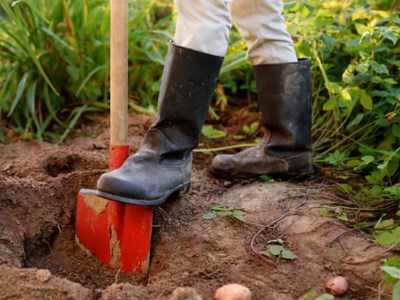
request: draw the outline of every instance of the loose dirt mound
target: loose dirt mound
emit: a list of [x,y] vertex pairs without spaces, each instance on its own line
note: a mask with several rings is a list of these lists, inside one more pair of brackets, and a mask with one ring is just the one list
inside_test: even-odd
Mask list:
[[[334,275],[344,275],[350,280],[351,290],[344,299],[377,299],[377,287],[382,278],[378,270],[381,258],[389,254],[369,241],[368,237],[347,228],[333,219],[321,217],[318,210],[329,202],[329,188],[315,182],[301,183],[263,183],[257,182],[242,184],[218,181],[209,176],[206,169],[210,156],[196,155],[192,192],[182,198],[156,210],[154,243],[149,276],[147,282],[137,282],[112,270],[103,267],[80,250],[74,240],[74,215],[76,195],[81,186],[94,186],[97,177],[106,170],[107,144],[106,116],[94,116],[92,123],[83,128],[79,137],[62,146],[31,142],[0,146],[0,266],[0,299],[167,299],[177,286],[192,286],[206,299],[211,299],[214,290],[221,285],[232,282],[244,284],[254,291],[254,299],[297,299],[311,289],[322,292],[325,279]],[[276,262],[256,254],[264,250],[268,241],[282,239],[298,258],[291,262]],[[133,115],[130,120],[131,145],[136,148],[150,122],[147,118]],[[244,213],[244,220],[227,217],[203,218],[204,214],[217,205],[241,209]],[[44,271],[38,271],[34,268],[50,270],[50,275]]]
[[4,266],[0,266],[0,282],[1,286],[0,293],[0,299],[24,299],[28,300],[35,299],[73,299],[79,300],[94,299],[93,291],[83,287],[79,284],[70,282],[70,281],[53,276],[46,270],[8,268]]

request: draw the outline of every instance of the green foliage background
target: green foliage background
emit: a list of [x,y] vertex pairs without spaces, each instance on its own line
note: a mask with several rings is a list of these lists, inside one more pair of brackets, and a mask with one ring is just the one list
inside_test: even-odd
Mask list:
[[[300,0],[285,3],[288,27],[294,38],[299,57],[311,57],[313,64],[314,98],[314,122],[313,133],[315,141],[316,161],[331,164],[338,168],[350,168],[365,175],[380,196],[400,199],[399,174],[400,146],[400,6],[397,0],[354,0],[338,1]],[[24,137],[63,142],[84,112],[108,109],[109,33],[109,0],[22,0],[16,1],[0,0],[3,15],[0,20],[0,118]],[[172,37],[175,13],[170,0],[130,0],[130,70],[131,108],[147,113],[154,112],[162,68],[169,41]],[[227,102],[228,108],[230,96],[238,94],[244,96],[255,93],[255,86],[250,67],[246,59],[245,44],[235,29],[232,34],[232,45],[221,73],[221,85],[217,95],[219,102]]]

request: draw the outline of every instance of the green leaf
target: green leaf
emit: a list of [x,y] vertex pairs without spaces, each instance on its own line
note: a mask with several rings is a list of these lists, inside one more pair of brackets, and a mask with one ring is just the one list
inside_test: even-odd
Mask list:
[[316,298],[315,300],[335,300],[335,297],[332,295],[328,294],[324,293],[326,294],[323,294]]
[[385,174],[389,177],[393,177],[396,174],[399,169],[400,164],[400,160],[396,158],[392,158],[388,163],[387,169],[387,173]]
[[71,115],[72,117],[66,129],[60,138],[59,137],[58,143],[63,143],[64,141],[68,136],[74,128],[82,114],[86,112],[91,110],[89,106],[85,104],[85,105],[82,106],[74,110]]
[[369,19],[370,17],[370,13],[369,13],[363,8],[358,8],[353,12],[352,17],[352,19],[353,21],[365,19]]
[[271,256],[276,257],[280,257],[282,252],[284,249],[285,248],[281,245],[268,245],[266,250]]
[[339,83],[335,82],[329,81],[326,86],[331,93],[334,94],[340,94],[341,90],[341,85]]
[[326,102],[325,102],[323,107],[324,111],[331,111],[335,109],[336,107],[337,109],[337,103],[336,99],[331,99]]
[[373,106],[373,102],[372,98],[367,92],[363,91],[361,94],[360,101],[361,105],[366,109],[368,110],[372,110]]
[[400,139],[400,125],[398,124],[393,124],[392,128],[392,132],[393,136],[394,136]]
[[205,220],[211,220],[216,218],[217,216],[217,214],[213,211],[209,211],[211,212],[208,212],[204,214],[203,214],[202,218]]
[[25,90],[27,79],[28,81],[29,74],[27,73],[25,73],[23,77],[19,83],[17,89],[15,98],[8,114],[8,118],[9,117],[14,113],[14,111],[19,103]]
[[35,81],[29,88],[27,92],[27,102],[28,106],[32,119],[33,119],[38,132],[39,132],[39,139],[41,139],[40,130],[40,126],[36,111],[36,93],[37,81]]
[[397,35],[394,32],[390,30],[386,30],[384,34],[385,39],[386,39],[392,42],[393,45],[396,45],[399,39]]
[[367,156],[363,156],[361,159],[363,162],[364,163],[367,165],[375,161],[375,157],[371,155],[365,155]]
[[287,260],[295,260],[297,257],[291,250],[284,248],[281,254],[281,257]]
[[4,131],[1,127],[0,130],[0,143],[4,143],[6,139],[6,136]]
[[348,222],[349,220],[348,216],[347,216],[346,212],[343,212],[339,213],[336,217],[340,220],[344,222]]
[[393,288],[392,295],[392,300],[400,300],[400,281],[397,281]]
[[260,123],[257,121],[249,125],[251,126],[245,125],[243,126],[242,130],[245,134],[250,136],[256,134],[260,126]]
[[347,126],[347,130],[349,130],[356,126],[358,126],[364,118],[364,115],[360,113],[361,114],[359,114],[353,119],[351,121]]
[[280,258],[286,260],[295,260],[297,257],[293,252],[285,247],[281,244],[269,244],[271,245],[267,245],[267,247],[265,251],[262,253],[265,255],[272,258]]
[[350,194],[353,190],[352,186],[348,184],[339,184],[338,186],[340,191],[346,194]]
[[378,74],[384,74],[388,75],[389,73],[389,71],[386,65],[377,63],[376,62],[372,62],[371,66],[374,71]]
[[392,228],[394,224],[394,220],[393,219],[389,219],[387,220],[383,220],[378,222],[374,227],[374,228],[378,230],[382,230],[390,228]]
[[240,221],[244,221],[245,219],[245,213],[243,211],[239,210],[234,210],[232,213],[232,217]]
[[392,266],[384,266],[380,268],[384,271],[384,272],[388,274],[392,277],[398,279],[400,279],[400,268]]
[[213,207],[212,206],[212,211],[219,212],[223,212],[230,211],[231,209],[224,206],[218,205]]
[[203,219],[207,220],[211,220],[217,217],[231,217],[238,220],[243,222],[245,219],[245,214],[243,210],[239,209],[232,208],[218,205],[211,208],[211,211],[208,212],[203,215]]
[[392,187],[388,187],[384,189],[385,193],[387,193],[391,196],[397,198],[395,199],[400,199],[400,186],[390,186]]
[[259,178],[261,181],[269,183],[274,182],[274,181],[273,177],[272,177],[268,175],[263,175],[259,176]]
[[330,214],[328,209],[326,208],[320,208],[320,216],[323,217],[328,217],[329,215]]
[[344,165],[346,159],[346,155],[344,152],[336,151],[333,153],[331,153],[326,156],[323,160],[323,162],[325,162],[331,165],[336,167],[340,167]]
[[226,132],[216,129],[213,127],[209,125],[205,126],[204,126],[202,130],[202,134],[206,137],[210,139],[218,139],[226,137]]
[[[390,257],[384,260],[384,266],[388,266],[398,268],[399,270],[400,266],[400,258],[396,256],[392,256],[394,257]],[[393,285],[398,281],[397,279],[391,276],[387,273],[385,271],[385,274],[384,279],[385,283]]]
[[301,300],[315,300],[318,295],[315,289],[310,289],[312,290],[307,291],[307,293],[303,295],[300,299]]
[[350,102],[352,99],[352,97],[350,93],[349,89],[345,88],[347,89],[342,89],[341,92],[342,99],[347,102]]
[[369,27],[364,25],[360,23],[356,23],[355,26],[358,34],[363,35],[366,33],[368,33],[370,31]]
[[375,236],[376,242],[382,246],[387,247],[400,243],[400,227],[396,227],[395,229],[391,230],[379,231],[375,233]]
[[98,66],[90,72],[82,82],[75,95],[76,95],[77,98],[81,92],[86,86],[89,81],[96,73],[106,68],[106,66]]
[[366,177],[367,181],[371,184],[381,184],[383,180],[386,175],[385,172],[380,171],[382,170],[376,170],[372,172],[371,173],[371,174],[367,176]]

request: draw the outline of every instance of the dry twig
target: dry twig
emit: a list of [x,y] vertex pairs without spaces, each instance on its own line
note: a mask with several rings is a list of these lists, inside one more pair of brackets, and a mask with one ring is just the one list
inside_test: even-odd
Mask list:
[[[269,229],[274,229],[282,220],[291,215],[294,215],[298,209],[302,207],[308,200],[306,196],[306,199],[292,210],[289,210],[280,216],[273,220],[268,224],[259,229],[253,236],[250,242],[250,247],[253,253],[259,257],[262,257],[265,262],[265,257],[257,250],[255,246],[257,238],[264,232]],[[274,266],[276,265],[268,260],[268,262],[274,265]]]

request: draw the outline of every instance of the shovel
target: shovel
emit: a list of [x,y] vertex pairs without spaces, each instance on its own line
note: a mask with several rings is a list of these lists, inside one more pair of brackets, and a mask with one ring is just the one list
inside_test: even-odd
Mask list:
[[[107,266],[118,269],[124,273],[147,274],[149,266],[149,257],[151,244],[152,222],[152,208],[124,204],[106,199],[93,194],[90,190],[83,190],[78,194],[76,213],[76,241],[88,254],[94,256],[102,263]],[[129,156],[129,147],[127,139],[128,133],[128,0],[111,0],[111,126],[109,164],[110,171],[119,168]]]

